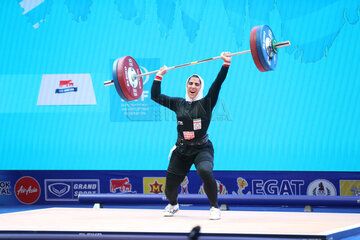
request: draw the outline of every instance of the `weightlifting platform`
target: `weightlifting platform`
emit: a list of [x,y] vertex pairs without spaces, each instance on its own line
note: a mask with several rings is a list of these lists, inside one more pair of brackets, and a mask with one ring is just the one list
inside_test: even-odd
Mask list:
[[[10,213],[0,214],[0,239],[155,239],[200,239],[204,240],[211,239],[263,239],[309,239],[330,240],[342,239],[360,234],[360,214],[346,213],[285,212],[253,211],[223,211],[221,220],[208,220],[209,210],[181,210],[173,217],[162,217],[163,209],[121,208],[72,208],[63,207],[61,208],[49,208]],[[199,234],[194,230],[199,227]]]

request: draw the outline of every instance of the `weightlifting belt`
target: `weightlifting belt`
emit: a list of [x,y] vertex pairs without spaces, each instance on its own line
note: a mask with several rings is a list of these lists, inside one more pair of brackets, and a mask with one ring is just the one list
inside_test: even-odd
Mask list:
[[198,139],[188,140],[186,140],[178,135],[177,141],[176,144],[179,145],[184,145],[195,146],[202,145],[206,143],[207,143],[209,137],[208,134],[205,134],[204,136]]

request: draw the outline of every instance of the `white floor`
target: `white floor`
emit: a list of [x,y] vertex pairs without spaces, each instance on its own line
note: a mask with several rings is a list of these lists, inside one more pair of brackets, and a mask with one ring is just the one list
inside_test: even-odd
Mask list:
[[0,231],[10,230],[15,231],[70,231],[113,232],[169,233],[189,233],[196,226],[201,226],[201,233],[250,234],[268,234],[315,235],[322,236],[344,231],[351,229],[360,229],[360,214],[336,213],[292,212],[234,211],[222,211],[222,220],[208,220],[209,211],[201,210],[181,210],[173,217],[162,217],[162,210],[154,209],[117,209],[67,208],[50,208],[20,212],[0,214]]

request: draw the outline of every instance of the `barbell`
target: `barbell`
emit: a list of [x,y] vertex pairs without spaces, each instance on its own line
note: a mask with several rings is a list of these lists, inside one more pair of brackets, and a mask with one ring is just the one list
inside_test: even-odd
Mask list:
[[[286,41],[277,43],[274,35],[269,26],[265,25],[253,27],[250,33],[250,50],[243,51],[230,54],[228,56],[233,56],[251,53],[254,62],[259,71],[264,72],[271,71],[276,68],[278,59],[278,49],[283,47],[290,46],[290,41]],[[136,61],[130,56],[125,56],[115,60],[113,64],[113,80],[104,82],[105,86],[115,85],[117,92],[122,99],[126,101],[130,101],[138,99],[141,97],[143,90],[143,82],[142,77],[149,75],[156,74],[159,70],[150,72],[142,73]],[[169,70],[188,66],[215,60],[222,58],[220,56],[209,58],[166,68]]]

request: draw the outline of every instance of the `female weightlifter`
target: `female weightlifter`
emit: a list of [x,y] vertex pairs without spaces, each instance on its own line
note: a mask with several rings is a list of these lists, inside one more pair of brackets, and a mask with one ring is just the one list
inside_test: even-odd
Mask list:
[[163,77],[167,72],[167,66],[162,67],[158,72],[153,83],[151,91],[151,98],[156,102],[174,111],[177,117],[177,127],[178,135],[176,144],[172,152],[166,175],[166,183],[165,194],[169,202],[164,211],[164,216],[173,216],[179,209],[179,205],[177,201],[178,193],[178,189],[181,183],[190,170],[192,164],[195,164],[197,172],[203,182],[205,191],[211,207],[210,212],[209,219],[213,220],[217,220],[221,218],[220,210],[218,206],[218,190],[216,181],[213,175],[213,163],[214,151],[212,143],[208,138],[207,130],[211,121],[212,111],[217,101],[221,86],[225,79],[231,62],[231,57],[228,56],[230,52],[222,52],[221,57],[224,62],[219,73],[210,88],[207,95],[203,98],[204,81],[199,75],[195,74],[189,77],[186,82],[186,95],[185,99],[181,98],[171,97],[161,94],[161,82]]

